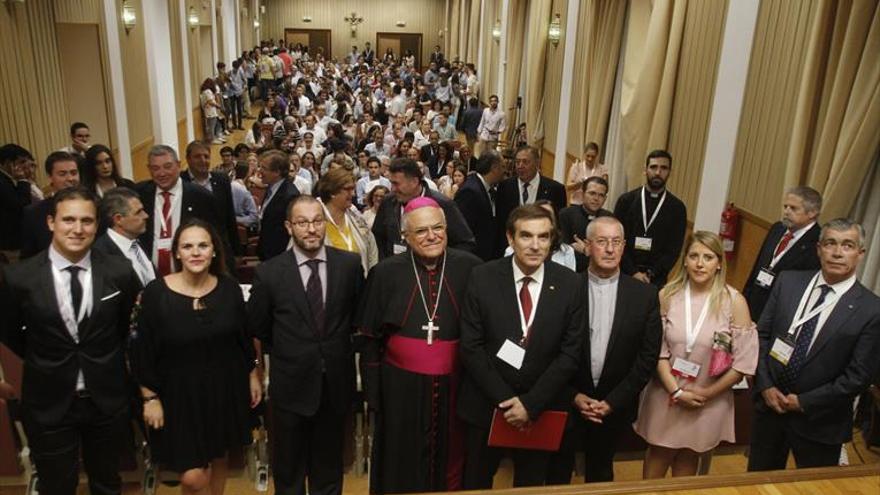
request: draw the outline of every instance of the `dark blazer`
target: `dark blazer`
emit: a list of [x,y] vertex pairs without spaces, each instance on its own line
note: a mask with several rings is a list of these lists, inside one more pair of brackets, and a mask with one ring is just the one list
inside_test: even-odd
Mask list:
[[[586,209],[581,205],[572,205],[559,211],[558,218],[558,225],[561,236],[561,241],[568,244],[573,243],[575,234],[582,239],[586,238],[586,229],[592,219],[588,214]],[[613,216],[613,213],[604,209],[600,209],[593,218],[605,216]]]
[[435,179],[442,175],[437,169],[437,161],[439,145],[435,147],[430,144],[426,144],[420,148],[420,156],[422,161],[429,172],[432,179]]
[[[400,232],[401,209],[402,203],[397,199],[396,194],[392,193],[386,197],[380,205],[373,224],[372,231],[377,243],[379,258],[381,260],[394,254],[394,243],[404,244]],[[425,196],[434,199],[444,211],[447,223],[447,235],[448,247],[473,252],[475,247],[475,239],[467,223],[455,203],[442,194],[428,188],[426,184],[422,183]]]
[[[300,194],[295,185],[288,180],[282,179],[282,183],[268,203],[263,205],[260,227],[260,234],[257,249],[257,254],[262,261],[270,259],[284,252],[287,248],[290,240],[290,236],[284,224],[287,217],[287,207],[291,200]],[[267,188],[266,195],[270,194]]]
[[596,387],[593,382],[589,331],[585,333],[581,366],[573,381],[576,391],[598,400],[605,400],[612,407],[613,413],[607,420],[633,421],[637,413],[640,393],[655,372],[661,345],[662,331],[657,290],[651,285],[642,283],[625,274],[620,274],[618,285],[613,323],[601,375]]
[[777,245],[787,230],[781,222],[776,222],[771,227],[762,245],[761,249],[750,274],[743,288],[743,294],[748,304],[753,321],[758,321],[779,273],[789,270],[802,270],[815,271],[821,269],[817,251],[817,245],[820,236],[821,228],[817,222],[796,241],[791,246],[774,267],[773,271],[777,276],[770,288],[761,287],[756,284],[756,280],[761,268],[769,267],[771,261]]
[[106,256],[96,251],[91,252],[93,303],[92,312],[81,330],[79,344],[72,338],[62,320],[58,309],[48,251],[43,251],[36,256],[13,265],[2,267],[4,283],[0,289],[0,306],[3,316],[0,320],[0,338],[10,349],[24,360],[22,403],[38,422],[46,426],[60,422],[73,402],[78,372],[82,371],[88,389],[96,406],[107,415],[124,410],[128,403],[124,344],[128,333],[131,310],[141,286],[137,277],[127,260]]
[[[880,299],[858,282],[842,295],[813,342],[793,389],[804,413],[788,413],[782,416],[796,435],[824,444],[840,444],[851,440],[853,425],[853,400],[867,388],[877,376],[880,364]],[[784,366],[768,355],[774,340],[787,333],[803,294],[807,289],[816,271],[785,271],[778,276],[758,324],[760,351],[753,392],[757,413],[774,414],[764,402],[761,392],[777,384]]]
[[458,416],[472,426],[488,429],[496,405],[517,395],[533,420],[545,410],[550,409],[568,411],[570,404],[567,385],[578,368],[586,319],[586,285],[579,275],[551,261],[544,262],[544,280],[522,366],[518,371],[495,355],[507,339],[517,343],[522,337],[511,256],[477,266],[472,270],[462,312],[460,350],[463,373],[457,408]]
[[[213,196],[205,188],[182,181],[182,198],[180,218],[180,224],[193,217],[198,218],[213,225],[222,236],[223,226],[218,219]],[[139,237],[139,241],[147,256],[151,258],[153,246],[155,222],[161,222],[161,211],[155,211],[156,207],[155,203],[156,185],[152,180],[137,183],[136,188],[146,212],[150,215],[152,220],[148,223],[146,231]],[[175,230],[180,226],[176,225]]]
[[21,238],[22,216],[25,208],[31,204],[30,184],[26,181],[13,182],[7,174],[0,172],[0,250],[18,250],[21,246]]
[[[353,330],[352,317],[364,285],[364,278],[360,257],[326,245],[327,261],[327,280],[325,310],[326,317],[324,333],[319,335],[316,330],[294,253],[290,250],[257,266],[248,303],[248,327],[253,336],[260,339],[269,350],[271,358],[269,395],[279,408],[306,416],[313,415],[319,408],[322,394],[328,394],[332,409],[340,413],[346,411],[350,405],[354,388],[354,362],[351,341]],[[327,383],[326,389],[321,385],[325,379]],[[322,370],[326,370],[325,376],[322,380]]]
[[[209,175],[212,188],[210,192],[212,193],[217,211],[218,225],[220,235],[225,237],[232,248],[232,254],[237,255],[245,254],[239,241],[237,226],[231,187],[231,182],[228,176],[222,172],[216,171],[211,171]],[[186,182],[192,183],[192,177],[188,169],[180,174],[180,178]]]
[[[497,207],[496,211],[498,220],[502,226],[506,223],[507,218],[512,211],[520,205],[521,201],[521,192],[519,188],[517,176],[513,176],[506,179],[497,185],[497,191],[496,202]],[[566,195],[564,186],[560,183],[543,175],[539,175],[539,181],[537,193],[535,200],[545,199],[551,201],[557,213],[566,206]]]
[[366,64],[372,65],[374,61],[375,53],[373,49],[368,49],[370,50],[363,50],[362,55]]
[[[641,207],[641,196],[642,186],[621,195],[615,205],[614,216],[623,224],[626,237],[626,243],[620,269],[626,274],[631,275],[643,269],[650,269],[653,273],[651,281],[658,289],[665,285],[668,274],[678,258],[683,246],[687,222],[687,214],[685,204],[670,192],[666,190],[666,199],[655,220],[645,233]],[[652,238],[652,248],[649,252],[635,251],[635,239],[638,235]]]
[[502,254],[497,244],[499,237],[497,231],[498,226],[489,196],[487,191],[477,174],[470,174],[456,194],[454,200],[475,238],[476,246],[474,253],[485,261],[497,258]]
[[105,231],[102,235],[98,236],[94,242],[91,250],[96,251],[108,256],[123,256],[128,262],[128,259],[118,246]]
[[21,259],[29,258],[48,248],[51,242],[52,234],[48,227],[47,218],[50,214],[53,206],[53,198],[47,198],[37,203],[29,206],[24,209],[21,219]]

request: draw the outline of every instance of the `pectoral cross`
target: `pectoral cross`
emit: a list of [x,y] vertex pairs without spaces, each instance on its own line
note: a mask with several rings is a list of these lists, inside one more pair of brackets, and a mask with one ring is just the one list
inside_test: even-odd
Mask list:
[[435,331],[439,331],[439,326],[434,326],[433,320],[429,320],[427,324],[422,326],[421,329],[427,332],[426,341],[427,339],[427,345],[433,345],[433,334]]

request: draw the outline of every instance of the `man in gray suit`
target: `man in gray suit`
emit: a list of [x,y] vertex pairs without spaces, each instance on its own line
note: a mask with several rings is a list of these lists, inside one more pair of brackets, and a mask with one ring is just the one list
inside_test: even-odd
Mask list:
[[798,468],[837,465],[842,444],[852,439],[853,400],[870,385],[877,375],[880,364],[876,357],[880,352],[880,299],[857,281],[855,271],[864,255],[864,229],[849,219],[835,219],[823,225],[817,249],[821,265],[821,271],[788,271],[780,274],[758,323],[760,354],[754,389],[756,406],[751,436],[749,471],[784,469],[791,450]]

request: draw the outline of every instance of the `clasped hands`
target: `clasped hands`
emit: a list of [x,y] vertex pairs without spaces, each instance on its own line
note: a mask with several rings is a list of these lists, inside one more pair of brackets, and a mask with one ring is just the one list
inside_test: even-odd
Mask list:
[[583,418],[589,421],[600,424],[603,422],[603,418],[611,414],[613,409],[606,401],[594,399],[582,393],[577,393],[573,401],[574,405],[577,409]]
[[803,412],[797,395],[791,393],[787,395],[783,394],[777,387],[771,387],[762,391],[761,394],[766,404],[774,411],[779,414],[785,414],[789,412]]

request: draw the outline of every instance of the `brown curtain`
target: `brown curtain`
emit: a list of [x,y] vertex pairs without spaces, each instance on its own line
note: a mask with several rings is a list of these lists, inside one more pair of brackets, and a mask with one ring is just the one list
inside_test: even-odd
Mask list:
[[820,0],[810,28],[806,62],[803,69],[785,175],[786,185],[806,183],[824,194],[823,218],[828,219],[848,215],[854,204],[857,191],[868,174],[871,160],[880,144],[880,7],[877,0],[842,2]]
[[[508,125],[508,135],[512,134],[518,119],[518,113],[516,108],[517,98],[519,94],[520,81],[522,70],[522,62],[523,52],[526,40],[526,24],[528,0],[509,0],[508,21],[506,36],[506,50],[506,65],[503,97],[500,104],[506,113]],[[488,96],[492,94],[494,90],[486,89],[483,93],[484,100],[488,101]]]
[[[637,25],[630,23],[627,41],[633,45],[628,48],[625,64],[623,97],[621,106],[622,126],[623,156],[628,188],[643,182],[644,157],[651,148],[667,148],[680,52],[688,0],[656,0],[649,7],[647,29],[641,37]],[[629,56],[638,52],[640,56]]]
[[578,34],[575,54],[574,77],[572,83],[572,112],[568,130],[567,152],[573,156],[580,157],[587,142],[594,141],[600,144],[603,151],[605,142],[614,89],[615,77],[619,59],[621,42],[623,37],[627,2],[612,0],[586,0],[580,7],[578,19]]
[[540,147],[544,136],[544,126],[543,111],[548,39],[547,38],[551,14],[552,0],[533,0],[529,3],[528,26],[526,44],[528,52],[527,65],[524,69],[525,87],[523,98],[524,120],[527,124],[527,128],[529,144]]
[[481,25],[482,19],[480,18],[481,0],[470,0],[470,11],[468,29],[468,43],[467,50],[461,54],[465,60],[473,63],[477,62],[479,46],[479,38],[481,34]]

